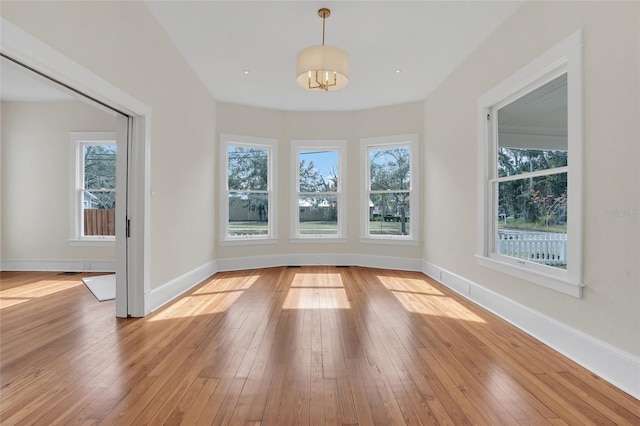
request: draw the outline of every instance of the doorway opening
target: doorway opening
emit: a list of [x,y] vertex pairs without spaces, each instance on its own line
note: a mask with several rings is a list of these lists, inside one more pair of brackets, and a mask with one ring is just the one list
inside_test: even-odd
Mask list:
[[[149,286],[149,189],[148,142],[150,109],[129,95],[2,18],[3,38],[0,53],[4,65],[5,60],[15,68],[33,77],[37,75],[40,80],[55,88],[58,92],[92,106],[114,117],[117,150],[116,157],[117,186],[115,196],[115,258],[113,264],[116,274],[116,317],[137,317],[146,315],[144,295]],[[10,86],[3,86],[3,91]],[[85,264],[81,269],[87,269]]]

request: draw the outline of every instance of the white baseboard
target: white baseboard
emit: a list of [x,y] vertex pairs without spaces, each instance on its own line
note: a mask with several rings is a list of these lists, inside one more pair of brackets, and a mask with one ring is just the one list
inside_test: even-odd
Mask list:
[[421,267],[422,263],[421,259],[400,258],[396,257],[370,255],[335,253],[315,253],[309,254],[265,255],[249,257],[227,258],[217,259],[218,271],[230,271],[294,265],[304,266],[317,265],[327,265],[346,266],[350,265],[399,270],[422,271]]
[[5,271],[50,271],[73,272],[116,272],[116,264],[115,260],[92,260],[4,260],[0,261],[0,270]]
[[210,261],[199,267],[178,277],[151,291],[145,295],[145,315],[154,311],[181,295],[218,271],[216,261]]
[[640,400],[640,357],[635,356],[569,326],[490,290],[484,287],[428,262],[423,260],[422,272],[470,300],[504,319],[612,384]]

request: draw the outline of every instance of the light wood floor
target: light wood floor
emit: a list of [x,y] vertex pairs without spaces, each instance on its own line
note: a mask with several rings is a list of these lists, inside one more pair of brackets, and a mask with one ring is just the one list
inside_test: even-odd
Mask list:
[[525,334],[418,273],[363,268],[305,267],[301,268],[275,268],[217,274],[165,308],[143,319],[115,319],[113,302],[97,302],[78,276],[53,273],[1,273],[1,425],[25,424],[204,425],[374,424],[529,425],[640,424],[640,402],[619,390]]

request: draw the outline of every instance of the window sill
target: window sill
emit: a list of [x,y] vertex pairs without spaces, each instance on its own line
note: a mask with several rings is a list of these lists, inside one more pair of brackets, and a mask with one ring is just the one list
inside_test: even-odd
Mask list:
[[478,255],[476,255],[478,264],[519,278],[538,285],[578,298],[582,298],[582,291],[585,286],[581,283],[575,283],[563,277],[556,276],[527,268],[528,263],[525,262],[522,266],[517,266],[513,264],[496,259]]
[[278,244],[280,240],[271,238],[240,238],[236,239],[219,240],[219,246],[226,246],[247,245],[255,245],[274,244]]
[[103,238],[93,238],[73,239],[69,239],[69,245],[72,246],[115,246],[115,237],[107,237]]
[[371,244],[392,245],[415,246],[419,246],[419,241],[414,239],[405,238],[399,237],[388,236],[388,237],[360,237],[360,243],[365,244]]
[[297,237],[289,239],[289,243],[295,244],[302,243],[302,244],[307,243],[313,244],[324,243],[332,244],[333,243],[338,244],[342,244],[347,243],[348,240],[346,238],[334,237],[312,236],[306,236],[304,237]]

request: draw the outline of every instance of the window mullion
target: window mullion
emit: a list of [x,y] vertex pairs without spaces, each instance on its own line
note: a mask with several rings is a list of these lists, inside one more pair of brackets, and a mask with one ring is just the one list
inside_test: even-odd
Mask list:
[[566,173],[570,170],[568,166],[559,167],[531,172],[528,172],[496,178],[489,179],[489,183],[497,183],[513,181],[522,179],[553,175],[556,174]]
[[338,194],[338,192],[330,192],[326,191],[328,192],[299,192],[299,195],[302,196],[320,196],[318,197],[327,196],[337,196]]
[[236,189],[229,189],[228,192],[231,193],[240,193],[259,194],[268,194],[272,191],[268,190],[256,190]]

